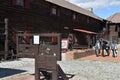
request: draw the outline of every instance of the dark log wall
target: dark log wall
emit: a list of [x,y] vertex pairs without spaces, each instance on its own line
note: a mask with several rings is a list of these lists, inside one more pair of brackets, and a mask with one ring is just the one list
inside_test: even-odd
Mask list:
[[[59,16],[53,15],[50,14],[50,6],[55,4],[53,4],[49,3],[44,0],[31,0],[30,3],[30,7],[31,8],[27,9],[21,6],[14,5],[12,4],[12,0],[0,0],[0,16],[5,17],[9,19],[9,27],[10,31],[25,31],[23,30],[28,29],[32,32],[38,33],[43,32],[58,32],[62,33],[67,32],[74,32],[73,29],[73,28],[77,28],[89,30],[93,31],[98,32],[102,29],[101,26],[102,22],[98,20],[92,18],[88,16],[83,15],[85,14],[80,14],[70,10],[56,5],[60,12],[60,14]],[[76,13],[77,15],[77,19],[75,20],[73,20],[73,13]],[[69,27],[69,29],[67,30],[63,28],[65,27]]]

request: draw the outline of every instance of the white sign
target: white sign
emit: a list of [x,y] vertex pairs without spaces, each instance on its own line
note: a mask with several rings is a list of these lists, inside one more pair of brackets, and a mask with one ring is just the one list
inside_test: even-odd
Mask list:
[[63,49],[67,50],[68,48],[68,39],[62,39],[62,46],[61,44],[62,49]]
[[39,35],[34,35],[33,40],[33,44],[40,44],[39,39],[40,41],[40,39]]

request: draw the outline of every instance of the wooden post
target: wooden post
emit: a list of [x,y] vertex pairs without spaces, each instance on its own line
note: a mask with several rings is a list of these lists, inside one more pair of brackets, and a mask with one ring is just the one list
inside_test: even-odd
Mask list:
[[4,32],[5,36],[5,50],[4,48],[5,54],[5,59],[7,59],[8,49],[8,19],[6,18],[4,19],[5,25],[5,34]]

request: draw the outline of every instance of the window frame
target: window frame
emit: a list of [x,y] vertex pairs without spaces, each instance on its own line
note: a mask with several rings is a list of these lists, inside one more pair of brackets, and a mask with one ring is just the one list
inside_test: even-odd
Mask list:
[[73,12],[72,19],[74,21],[78,21],[78,16],[76,12]]
[[[18,7],[22,7],[28,9],[30,9],[30,0],[12,0],[12,4],[17,7],[18,5]],[[22,1],[22,2],[21,3],[21,1]]]
[[53,15],[57,15],[57,8],[54,4],[54,6],[52,6],[51,14]]
[[25,7],[25,0],[16,0],[16,5],[20,6]]
[[52,5],[54,4],[50,5],[50,15],[60,16],[60,7],[56,5]]

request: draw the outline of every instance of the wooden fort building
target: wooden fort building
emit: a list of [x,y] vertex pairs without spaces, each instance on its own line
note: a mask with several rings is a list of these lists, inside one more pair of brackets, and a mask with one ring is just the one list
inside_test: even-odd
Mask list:
[[[93,12],[84,9],[75,5],[64,0],[0,0],[0,22],[4,22],[4,18],[7,18],[8,20],[8,38],[12,39],[13,41],[15,38],[15,34],[18,33],[24,33],[25,31],[29,31],[26,33],[53,33],[51,32],[58,33],[63,33],[63,35],[70,33],[74,34],[77,44],[82,45],[88,45],[88,41],[96,42],[95,41],[95,35],[101,31],[105,25],[104,21],[93,13]],[[0,28],[4,27],[4,24],[0,23]]]

